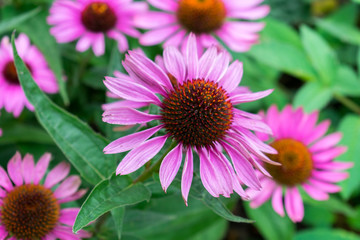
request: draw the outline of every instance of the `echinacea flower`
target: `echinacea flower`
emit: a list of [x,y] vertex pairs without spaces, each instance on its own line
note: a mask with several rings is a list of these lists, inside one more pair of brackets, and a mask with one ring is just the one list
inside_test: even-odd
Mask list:
[[[255,192],[252,200],[250,206],[254,208],[259,206],[272,197],[272,205],[274,209],[279,215],[284,216],[283,196],[284,196],[285,208],[288,215],[293,222],[298,222],[302,221],[304,214],[304,208],[302,198],[298,189],[301,188],[312,198],[319,201],[327,200],[329,196],[328,193],[333,193],[341,191],[340,187],[334,184],[347,178],[349,174],[341,171],[351,167],[353,164],[349,162],[335,162],[334,159],[346,151],[346,147],[336,145],[340,140],[343,135],[339,132],[333,133],[325,136],[330,124],[330,120],[326,120],[317,125],[318,111],[308,114],[304,113],[302,108],[294,109],[289,105],[280,113],[276,106],[272,106],[264,117],[264,121],[270,126],[273,132],[273,136],[269,144],[278,151],[278,155],[268,155],[272,160],[281,164],[281,166],[276,166],[265,163],[264,167],[270,174],[272,178],[261,176],[260,179],[264,187],[263,191]],[[270,138],[263,134],[258,134],[262,141],[268,141]]]
[[105,50],[105,35],[110,38],[115,39],[118,43],[118,47],[121,52],[126,51],[129,47],[125,34],[134,37],[139,37],[140,32],[134,28],[133,23],[134,15],[141,13],[147,9],[147,4],[130,0],[56,0],[53,4],[50,10],[50,15],[47,20],[50,25],[54,25],[50,31],[59,43],[64,43],[73,41],[79,39],[76,46],[77,51],[83,52],[91,47],[96,56],[103,55]]
[[51,159],[51,154],[45,153],[35,165],[33,156],[28,154],[22,159],[20,153],[17,152],[13,158],[7,164],[7,172],[0,166],[0,239],[18,240],[23,239],[60,239],[64,240],[73,239],[73,240],[91,237],[89,233],[82,230],[77,235],[72,232],[72,226],[79,211],[79,208],[62,208],[61,204],[73,201],[82,197],[86,192],[86,190],[78,190],[81,183],[80,177],[75,175],[67,177],[70,171],[70,165],[64,162],[60,163],[47,174],[46,179],[44,177]]
[[[200,156],[200,176],[204,186],[210,194],[216,197],[220,195],[227,197],[235,190],[241,197],[248,198],[239,183],[244,183],[250,187],[259,190],[261,188],[253,166],[263,169],[253,156],[257,156],[261,160],[271,162],[263,153],[277,153],[270,147],[262,143],[250,130],[271,133],[270,129],[261,120],[260,116],[248,113],[234,107],[238,104],[253,101],[267,96],[272,90],[255,93],[244,93],[242,89],[238,87],[243,73],[242,63],[235,61],[229,67],[229,55],[224,52],[219,52],[215,46],[211,47],[199,58],[195,36],[190,34],[184,55],[176,47],[169,47],[164,50],[164,64],[166,71],[142,54],[130,51],[123,64],[131,79],[127,77],[106,77],[105,84],[112,93],[127,101],[127,105],[121,108],[111,109],[104,112],[103,121],[113,124],[129,125],[136,124],[144,124],[157,119],[161,123],[148,129],[118,139],[109,144],[104,150],[107,155],[132,150],[122,159],[115,172],[122,175],[134,172],[151,159],[161,150],[167,139],[171,139],[176,146],[164,157],[159,171],[161,184],[165,192],[174,179],[185,155],[182,178],[182,194],[186,204],[193,176],[193,150]],[[160,115],[154,115],[137,110],[140,104],[154,104],[160,108]],[[166,131],[165,135],[152,137],[162,129]],[[230,155],[230,160],[224,155],[223,149]]]
[[[0,108],[4,107],[7,112],[11,112],[16,118],[20,115],[24,107],[25,106],[32,111],[34,107],[30,104],[25,95],[19,81],[14,62],[12,47],[8,37],[6,36],[1,40],[0,53]],[[31,45],[28,37],[24,34],[20,34],[17,39],[14,40],[19,54],[30,71],[33,78],[43,92],[52,94],[58,92],[58,85],[55,77],[53,73],[49,68],[42,54],[35,46]]]
[[185,41],[187,35],[191,32],[196,33],[199,49],[203,47],[207,48],[214,44],[219,44],[217,38],[221,39],[231,50],[238,52],[244,52],[249,50],[252,45],[258,42],[258,32],[263,29],[264,23],[251,21],[265,17],[269,12],[269,7],[265,5],[258,5],[264,0],[148,0],[149,4],[161,11],[150,11],[135,17],[135,25],[141,28],[150,30],[140,37],[140,43],[143,45],[155,45],[164,42],[165,47],[170,45],[178,47],[187,45]]

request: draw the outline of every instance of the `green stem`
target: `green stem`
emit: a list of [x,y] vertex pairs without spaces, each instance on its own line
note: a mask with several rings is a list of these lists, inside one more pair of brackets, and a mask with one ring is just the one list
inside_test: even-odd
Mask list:
[[358,106],[355,102],[348,98],[342,95],[338,94],[334,94],[335,99],[336,99],[340,102],[345,106],[351,110],[358,114],[360,114],[360,106]]
[[151,177],[154,172],[158,172],[160,168],[160,166],[162,162],[165,157],[178,143],[175,141],[173,141],[170,146],[160,159],[154,164],[149,168],[144,171],[138,178],[133,181],[133,185],[134,184],[138,182],[142,182]]

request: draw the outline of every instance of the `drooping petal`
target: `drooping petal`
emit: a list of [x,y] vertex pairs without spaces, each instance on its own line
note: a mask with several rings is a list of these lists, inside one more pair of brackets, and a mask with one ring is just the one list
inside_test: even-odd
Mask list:
[[190,189],[193,177],[193,155],[191,147],[188,147],[186,154],[185,161],[183,168],[181,183],[181,189],[183,198],[186,205],[187,207],[188,203],[187,202]]
[[180,167],[182,160],[182,144],[178,144],[175,148],[170,151],[163,160],[160,167],[159,174],[160,180],[162,187],[165,192],[175,177]]
[[282,186],[277,186],[279,187],[276,187],[273,193],[272,198],[272,205],[275,212],[279,214],[279,215],[283,217],[285,215],[283,203]]
[[288,215],[293,222],[299,222],[303,219],[304,215],[304,207],[302,199],[300,194],[297,188],[293,187],[294,188],[287,188],[285,195],[285,207]]
[[329,195],[325,192],[311,185],[304,183],[306,184],[302,184],[302,186],[308,195],[314,199],[318,201],[324,201],[328,199],[329,197]]
[[123,159],[120,163],[116,170],[116,174],[121,175],[125,175],[135,171],[141,167],[158,153],[164,145],[167,138],[166,136],[162,136],[160,137],[156,137],[146,141],[136,148],[135,148],[128,153]]

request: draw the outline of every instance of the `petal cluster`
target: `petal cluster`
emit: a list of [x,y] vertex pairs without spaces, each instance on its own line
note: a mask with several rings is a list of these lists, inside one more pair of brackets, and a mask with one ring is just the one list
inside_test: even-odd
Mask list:
[[[33,110],[33,106],[28,101],[23,90],[18,82],[17,77],[16,70],[14,66],[14,60],[12,48],[8,37],[6,36],[1,40],[0,51],[0,108],[4,107],[6,111],[12,113],[16,118],[20,115],[25,105],[28,109]],[[53,73],[49,68],[45,59],[39,50],[35,46],[31,45],[28,37],[24,34],[20,34],[17,39],[14,40],[19,54],[29,69],[33,78],[43,92],[52,94],[58,92],[58,85],[55,77]],[[15,81],[9,81],[9,76],[5,73],[10,72]]]
[[[140,32],[134,28],[133,18],[137,14],[142,14],[147,9],[147,5],[145,3],[139,2],[116,0],[56,0],[53,4],[50,10],[50,15],[47,20],[49,24],[53,26],[50,31],[52,35],[56,38],[57,42],[62,43],[70,42],[78,39],[76,46],[76,50],[82,52],[92,47],[93,52],[98,56],[103,55],[105,51],[105,36],[114,39],[118,42],[118,47],[121,52],[126,51],[129,47],[126,35],[133,37],[140,37]],[[87,27],[82,19],[82,15],[86,9],[90,4],[104,4],[110,9],[113,19],[112,27],[103,31],[96,31]],[[94,19],[95,23],[100,20]]]
[[[116,170],[116,174],[128,174],[137,170],[159,153],[168,139],[172,139],[175,147],[163,158],[159,173],[162,186],[165,191],[174,179],[184,159],[182,178],[182,191],[183,197],[186,203],[193,177],[194,161],[194,151],[200,157],[200,175],[204,186],[210,194],[216,197],[220,195],[227,197],[234,191],[246,199],[248,197],[240,184],[244,183],[253,189],[261,190],[260,183],[255,173],[254,166],[266,174],[266,172],[258,160],[274,163],[263,153],[276,153],[276,151],[259,140],[250,130],[254,130],[271,134],[270,128],[262,122],[260,116],[248,113],[234,107],[237,104],[254,101],[270,94],[272,90],[255,93],[251,93],[238,86],[243,75],[242,63],[236,61],[230,64],[230,59],[227,53],[220,51],[214,46],[210,48],[203,54],[198,56],[197,46],[195,36],[190,34],[184,54],[174,47],[165,48],[161,66],[158,65],[139,52],[129,52],[123,64],[130,76],[106,77],[105,84],[110,92],[120,98],[124,99],[128,105],[122,105],[118,103],[104,112],[103,121],[113,124],[129,125],[138,124],[146,124],[154,120],[160,120],[159,124],[151,128],[118,139],[109,144],[104,150],[107,155],[131,150],[123,159]],[[192,79],[203,79],[214,82],[224,89],[232,105],[233,117],[230,129],[228,129],[225,135],[207,146],[185,145],[181,142],[175,142],[170,133],[159,134],[160,130],[165,128],[162,122],[162,115],[156,115],[147,113],[137,108],[151,104],[158,106],[161,110],[163,106],[162,100],[186,81]],[[224,155],[225,150],[230,158]]]
[[[202,2],[206,4],[205,2],[221,2],[225,9],[225,18],[218,29],[210,32],[196,34],[199,47],[209,47],[215,44],[220,44],[216,38],[220,39],[232,50],[238,52],[248,51],[252,45],[258,42],[258,32],[263,29],[265,23],[255,22],[251,21],[265,17],[269,12],[269,7],[265,5],[259,5],[264,0],[243,0],[241,1],[227,0],[216,1],[212,0],[208,1],[191,1],[194,2]],[[159,11],[149,11],[143,14],[136,16],[135,23],[137,27],[150,30],[140,37],[140,43],[143,45],[155,45],[164,42],[164,46],[186,46],[186,38],[191,31],[181,24],[178,17],[180,6],[182,0],[148,0],[149,4]],[[201,25],[206,25],[206,22],[197,22],[200,18],[193,17],[194,24]],[[188,17],[192,17],[191,13]]]
[[[0,214],[3,205],[3,201],[7,196],[10,193],[19,186],[28,185],[40,185],[52,191],[54,196],[59,204],[70,202],[80,198],[87,192],[84,189],[78,190],[81,183],[81,180],[79,176],[68,176],[70,169],[70,164],[63,162],[56,166],[46,174],[51,158],[51,154],[46,153],[35,163],[32,155],[26,154],[23,159],[18,151],[13,158],[8,163],[7,168],[7,172],[0,166]],[[72,232],[72,225],[74,224],[79,208],[64,208],[60,210],[58,222],[52,230],[44,239],[80,239],[89,237],[89,233],[82,230],[77,235]],[[0,239],[15,239],[7,230],[2,223],[0,217]]]
[[[269,125],[273,132],[273,137],[271,141],[286,139],[296,140],[306,146],[311,155],[312,165],[311,176],[301,184],[293,186],[289,186],[277,183],[274,179],[264,176],[260,176],[260,180],[264,186],[264,190],[260,192],[256,192],[253,196],[254,197],[251,203],[251,207],[258,207],[271,198],[273,208],[279,215],[284,216],[284,203],[287,214],[293,222],[299,222],[303,219],[304,213],[303,201],[298,188],[304,189],[307,194],[314,199],[320,201],[327,200],[330,193],[338,192],[342,189],[334,183],[344,180],[348,177],[348,173],[342,171],[353,166],[353,163],[347,162],[338,162],[333,160],[346,151],[346,147],[340,146],[336,146],[341,139],[342,135],[338,132],[327,135],[326,134],[331,122],[327,120],[317,124],[319,112],[315,111],[310,114],[305,113],[302,108],[293,109],[289,104],[280,112],[276,106],[272,106],[264,116],[264,121]],[[270,139],[268,135],[262,134],[258,134],[261,140],[266,141]]]

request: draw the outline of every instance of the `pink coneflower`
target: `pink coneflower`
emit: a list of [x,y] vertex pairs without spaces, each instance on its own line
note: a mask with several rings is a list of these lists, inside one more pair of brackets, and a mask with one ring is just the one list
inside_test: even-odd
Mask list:
[[[272,196],[272,204],[274,209],[279,215],[284,216],[283,199],[284,194],[285,208],[288,215],[293,222],[299,222],[303,219],[304,213],[304,208],[301,196],[299,192],[300,187],[304,189],[307,194],[315,200],[321,201],[329,199],[328,193],[335,193],[341,190],[339,186],[332,184],[341,181],[348,177],[348,173],[340,171],[349,168],[354,164],[347,162],[336,162],[332,160],[337,157],[347,150],[342,146],[335,146],[340,140],[342,135],[338,132],[325,136],[331,121],[326,120],[317,125],[318,112],[307,114],[303,112],[302,107],[292,111],[291,106],[286,106],[282,112],[277,111],[276,106],[272,106],[264,117],[265,122],[270,126],[273,132],[273,137],[270,145],[278,151],[278,155],[268,155],[271,160],[283,164],[280,166],[276,166],[265,163],[264,167],[270,174],[272,178],[261,176],[260,179],[264,187],[263,191],[256,192],[250,206],[255,208],[261,205]],[[258,134],[262,141],[268,141],[269,137],[263,134]]]
[[[265,5],[258,6],[264,0],[165,0],[148,0],[149,4],[161,11],[150,11],[145,14],[137,15],[135,19],[135,23],[138,27],[151,30],[141,36],[140,41],[141,45],[154,45],[163,42],[165,47],[170,45],[178,47],[186,44],[184,40],[191,31],[197,35],[198,47],[208,47],[214,44],[219,44],[216,36],[220,39],[232,50],[238,52],[248,51],[252,45],[258,42],[258,32],[262,30],[265,24],[248,20],[256,20],[265,17],[269,12],[269,7]],[[246,21],[236,21],[241,19]]]
[[77,51],[83,52],[91,47],[96,56],[103,55],[105,50],[105,43],[104,36],[117,40],[119,49],[122,53],[128,49],[128,42],[125,36],[139,37],[140,33],[133,27],[133,18],[135,14],[141,13],[147,9],[146,3],[136,2],[129,0],[56,0],[50,10],[50,15],[47,20],[50,25],[55,25],[50,31],[59,43],[64,43],[73,41],[79,39],[76,46]]
[[[25,105],[28,109],[33,110],[33,106],[28,101],[20,85],[14,62],[12,47],[7,36],[6,36],[1,40],[0,53],[0,108],[5,107],[6,112],[11,112],[16,118],[20,115]],[[54,93],[58,92],[58,85],[55,77],[53,73],[49,68],[42,54],[35,46],[31,45],[28,37],[24,34],[20,34],[15,41],[19,55],[23,60],[30,71],[35,81],[42,90],[47,93]]]
[[33,157],[34,156],[27,154],[22,161],[20,153],[16,153],[14,157],[8,162],[7,167],[8,173],[0,166],[0,239],[7,239],[11,240],[24,239],[78,239],[91,237],[89,233],[85,231],[80,231],[77,235],[72,232],[72,228],[79,208],[61,208],[61,204],[79,199],[86,193],[86,190],[78,190],[81,183],[79,176],[68,176],[70,169],[70,165],[64,162],[59,164],[49,172],[44,180],[43,179],[52,156],[48,153],[44,154],[35,165]]
[[[127,101],[127,106],[105,111],[103,115],[103,121],[113,124],[129,125],[136,124],[143,124],[155,120],[160,122],[157,126],[118,139],[108,145],[104,150],[107,154],[118,153],[131,150],[120,163],[115,173],[123,175],[134,172],[151,159],[161,150],[167,139],[171,139],[176,146],[168,153],[162,161],[159,174],[162,186],[165,191],[172,182],[178,171],[185,154],[182,179],[182,194],[186,203],[193,176],[193,150],[200,156],[200,176],[204,186],[210,194],[216,197],[220,195],[227,197],[235,190],[241,197],[248,197],[240,185],[240,181],[252,188],[259,190],[261,187],[252,164],[263,170],[261,166],[252,156],[256,156],[265,161],[272,162],[262,152],[277,153],[272,148],[262,143],[250,130],[255,130],[270,133],[270,129],[261,121],[259,116],[245,112],[234,107],[238,104],[253,101],[267,96],[272,90],[255,93],[243,93],[243,89],[238,88],[243,72],[242,63],[235,61],[229,67],[229,55],[224,52],[219,52],[215,46],[211,47],[200,57],[198,57],[195,35],[190,34],[184,55],[174,47],[167,47],[164,52],[164,65],[167,71],[163,71],[160,67],[143,55],[136,52],[130,52],[123,64],[132,79],[121,77],[116,78],[106,77],[105,85],[113,93]],[[160,115],[150,114],[137,110],[139,104],[154,104],[160,108]],[[149,138],[164,128],[167,134]],[[230,161],[223,153],[223,149],[230,155]],[[161,99],[156,95],[161,95]]]

